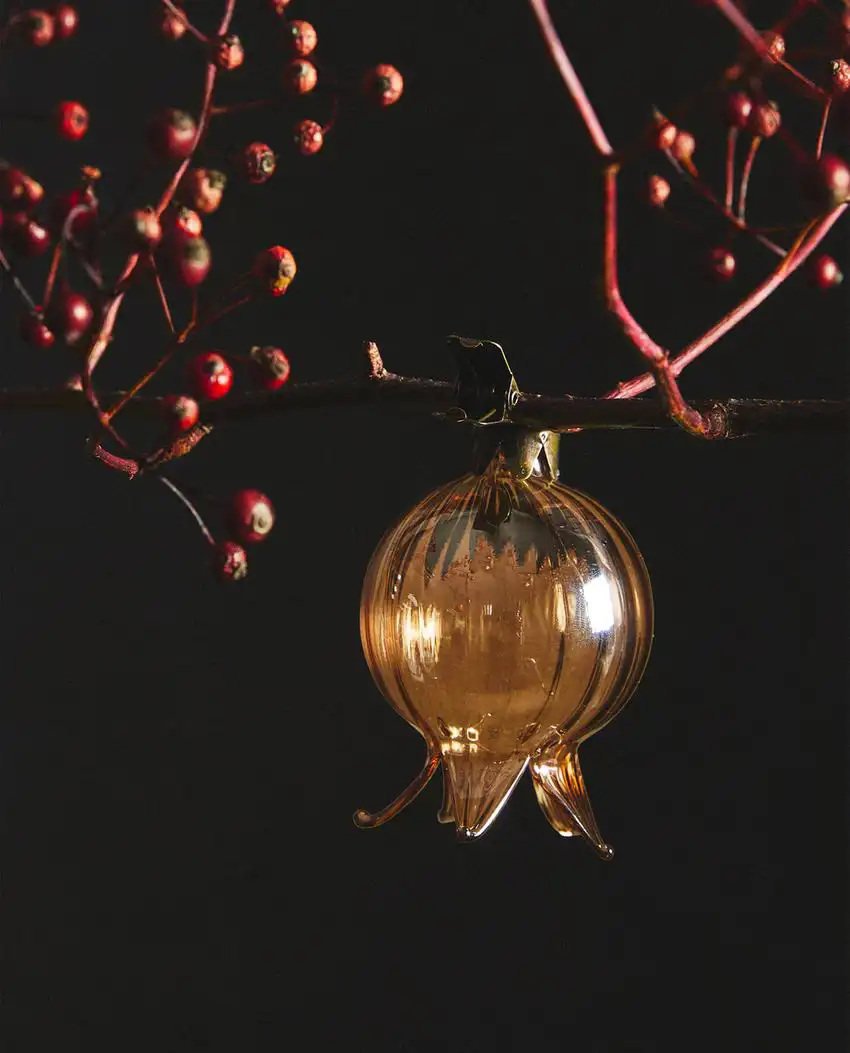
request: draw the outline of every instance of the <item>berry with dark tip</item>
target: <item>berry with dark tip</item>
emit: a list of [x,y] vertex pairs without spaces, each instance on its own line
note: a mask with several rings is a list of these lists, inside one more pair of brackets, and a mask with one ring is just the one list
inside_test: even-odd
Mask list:
[[190,155],[194,147],[197,130],[196,122],[188,112],[173,108],[168,108],[155,116],[148,125],[147,132],[148,147],[153,156],[162,161],[181,161]]
[[215,352],[205,352],[195,356],[188,364],[187,371],[193,392],[197,398],[214,400],[226,396],[231,389],[233,381],[233,371],[229,364],[223,356]]

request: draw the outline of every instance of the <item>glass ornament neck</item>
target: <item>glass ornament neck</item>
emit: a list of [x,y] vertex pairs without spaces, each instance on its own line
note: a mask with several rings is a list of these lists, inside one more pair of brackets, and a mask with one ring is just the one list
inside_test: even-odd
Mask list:
[[549,430],[536,430],[508,424],[476,427],[473,446],[474,470],[476,474],[498,476],[523,481],[533,477],[545,482],[557,482],[559,475],[559,433]]

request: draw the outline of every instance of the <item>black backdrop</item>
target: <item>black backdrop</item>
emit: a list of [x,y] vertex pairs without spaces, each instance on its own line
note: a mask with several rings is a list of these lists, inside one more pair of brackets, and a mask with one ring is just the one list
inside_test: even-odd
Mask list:
[[[615,510],[638,539],[653,577],[657,604],[656,650],[633,704],[584,750],[584,766],[602,831],[618,852],[610,864],[551,833],[524,781],[486,839],[464,847],[435,822],[439,785],[382,831],[358,832],[350,812],[389,801],[421,762],[420,740],[381,700],[361,657],[357,626],[361,573],[384,527],[433,487],[467,469],[467,435],[430,419],[350,410],[266,419],[219,430],[174,475],[217,492],[252,484],[273,496],[280,522],[242,585],[223,591],[205,575],[203,544],[183,510],[162,487],[123,479],[84,457],[81,421],[11,417],[0,422],[3,648],[0,778],[5,1015],[14,1053],[91,1048],[168,1051],[265,1049],[633,1051],[841,1049],[845,948],[846,452],[842,437],[765,438],[707,445],[677,434],[599,433],[564,440],[563,477]],[[289,352],[298,381],[355,373],[363,338],[378,340],[391,370],[450,378],[445,334],[483,335],[502,342],[525,389],[597,394],[636,371],[634,354],[611,330],[597,301],[600,196],[591,148],[523,3],[296,2],[290,10],[317,23],[321,58],[343,78],[377,61],[394,61],[408,78],[404,101],[382,114],[347,105],[323,155],[287,161],[266,188],[234,190],[207,225],[216,260],[209,287],[246,268],[256,248],[279,241],[293,249],[301,269],[289,296],[222,322],[211,343],[228,351],[275,341]],[[103,167],[106,205],[138,161],[145,116],[161,105],[197,106],[202,63],[190,39],[166,47],[149,31],[152,3],[81,2],[80,37],[63,46],[5,60],[3,96],[34,109],[64,95],[90,103],[94,125],[84,144],[55,148],[47,134],[4,121],[2,151],[58,192],[84,161]],[[627,142],[655,104],[670,108],[734,55],[735,39],[716,14],[690,6],[554,3],[561,28],[613,139]],[[691,396],[839,396],[846,392],[847,288],[818,296],[797,278],[686,375]],[[745,244],[734,290],[709,291],[692,266],[698,243],[642,208],[627,177],[623,203],[623,287],[637,314],[667,346],[680,347],[765,272],[769,259]],[[151,296],[140,292],[122,314],[102,383],[125,383],[161,349],[166,333]],[[243,0],[235,24],[252,59],[223,89],[232,99],[256,97],[281,65],[271,19]],[[1,368],[7,384],[59,383],[73,360],[65,350],[39,354],[6,340]],[[754,217],[793,213],[781,149],[769,143],[752,177]],[[292,114],[223,119],[210,143],[224,149],[258,135],[283,150]],[[696,158],[714,177],[721,171],[718,136],[705,132]],[[712,223],[677,186],[679,216]],[[804,108],[794,129],[812,141],[818,115]],[[198,21],[211,26],[220,5],[197,2]],[[829,249],[847,264],[846,239],[835,233]],[[5,289],[4,326],[14,328],[14,301]]]

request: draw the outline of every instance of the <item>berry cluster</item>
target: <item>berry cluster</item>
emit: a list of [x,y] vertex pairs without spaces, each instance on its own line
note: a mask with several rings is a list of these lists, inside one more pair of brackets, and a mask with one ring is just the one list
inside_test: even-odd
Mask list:
[[[270,394],[284,386],[290,375],[290,362],[281,347],[257,344],[243,355],[198,349],[199,337],[221,318],[259,296],[278,300],[288,292],[298,270],[292,251],[278,244],[256,252],[250,265],[206,301],[200,300],[214,260],[204,223],[224,205],[232,181],[251,187],[267,183],[277,170],[280,155],[264,141],[210,147],[211,132],[227,134],[225,116],[260,107],[288,110],[320,95],[331,102],[330,120],[294,114],[287,121],[291,154],[311,157],[321,151],[347,90],[323,72],[316,56],[319,35],[311,22],[289,18],[285,0],[268,3],[281,58],[272,97],[230,104],[217,99],[221,81],[246,62],[246,49],[230,25],[238,3],[222,3],[222,19],[213,33],[202,30],[179,2],[161,0],[155,7],[154,30],[163,40],[201,49],[207,68],[205,96],[197,113],[173,105],[151,115],[144,130],[146,157],[143,171],[127,192],[113,195],[124,204],[110,215],[102,214],[98,193],[101,171],[86,165],[77,184],[50,197],[22,164],[0,161],[0,262],[24,305],[19,328],[23,341],[42,350],[60,343],[73,350],[76,373],[68,385],[80,388],[90,405],[99,438],[89,447],[101,462],[134,477],[143,471],[160,477],[191,509],[213,551],[213,571],[222,580],[239,580],[248,571],[244,546],[266,538],[276,518],[270,500],[254,489],[235,493],[224,509],[224,540],[217,542],[189,500],[163,472],[164,464],[189,452],[208,431],[204,409],[229,395],[242,362],[246,382]],[[126,296],[142,286],[155,293],[170,331],[167,344],[152,366],[112,407],[102,406],[93,379],[94,368],[112,343],[116,317]],[[170,392],[159,399],[160,431],[154,451],[135,455],[117,428],[119,414],[170,363],[183,367]],[[41,48],[77,34],[79,18],[72,4],[0,15],[0,40]],[[403,79],[393,66],[378,65],[365,73],[359,94],[375,107],[387,107],[402,97]],[[66,142],[84,138],[90,114],[81,103],[65,100],[42,116]],[[50,261],[42,292],[35,297],[27,290],[28,270],[39,257]],[[181,325],[174,297],[190,299],[190,318]],[[118,444],[120,453],[105,448]]]
[[[649,150],[661,152],[690,186],[714,207],[725,224],[721,242],[701,249],[700,259],[704,276],[716,283],[730,283],[738,271],[734,243],[745,233],[756,237],[764,247],[781,256],[787,251],[771,242],[766,232],[749,224],[746,217],[748,189],[756,158],[771,139],[790,150],[797,173],[797,201],[803,202],[808,221],[850,201],[850,166],[846,158],[846,133],[850,123],[850,65],[842,54],[850,54],[846,37],[832,33],[820,51],[815,49],[812,79],[789,62],[797,58],[787,42],[793,18],[784,19],[781,30],[772,27],[761,34],[764,52],[755,56],[749,48],[742,51],[741,60],[725,72],[720,85],[711,95],[707,115],[725,128],[727,136],[726,180],[723,194],[715,194],[701,176],[694,159],[698,144],[695,135],[657,112],[648,134]],[[814,150],[803,149],[783,123],[781,105],[774,97],[785,85],[821,102],[822,114],[820,133]],[[811,284],[820,289],[835,288],[842,280],[841,270],[831,256],[820,254],[809,259],[806,268]],[[650,172],[645,183],[645,199],[651,207],[665,210],[671,201],[672,183],[656,172]],[[746,152],[738,171],[736,149],[743,140]],[[824,149],[831,128],[835,134],[833,150]],[[802,17],[806,4],[795,6],[793,16]],[[841,23],[850,26],[850,15]]]

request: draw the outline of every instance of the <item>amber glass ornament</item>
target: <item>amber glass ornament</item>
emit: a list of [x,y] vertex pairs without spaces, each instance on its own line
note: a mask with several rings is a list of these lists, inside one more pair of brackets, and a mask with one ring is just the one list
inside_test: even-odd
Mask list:
[[[649,576],[632,537],[618,521],[591,497],[557,483],[556,463],[550,469],[539,441],[540,456],[518,471],[516,460],[499,447],[482,473],[469,474],[432,492],[384,535],[368,566],[361,601],[361,639],[370,672],[387,701],[423,736],[429,753],[419,777],[388,807],[375,814],[359,810],[354,821],[364,827],[378,826],[402,810],[427,783],[441,763],[444,777],[444,799],[439,819],[454,824],[464,840],[481,836],[495,819],[526,767],[530,767],[537,797],[552,827],[563,836],[583,836],[606,858],[613,853],[600,837],[579,768],[578,746],[614,717],[637,687],[651,649],[653,610]],[[549,439],[549,463],[557,462]]]

